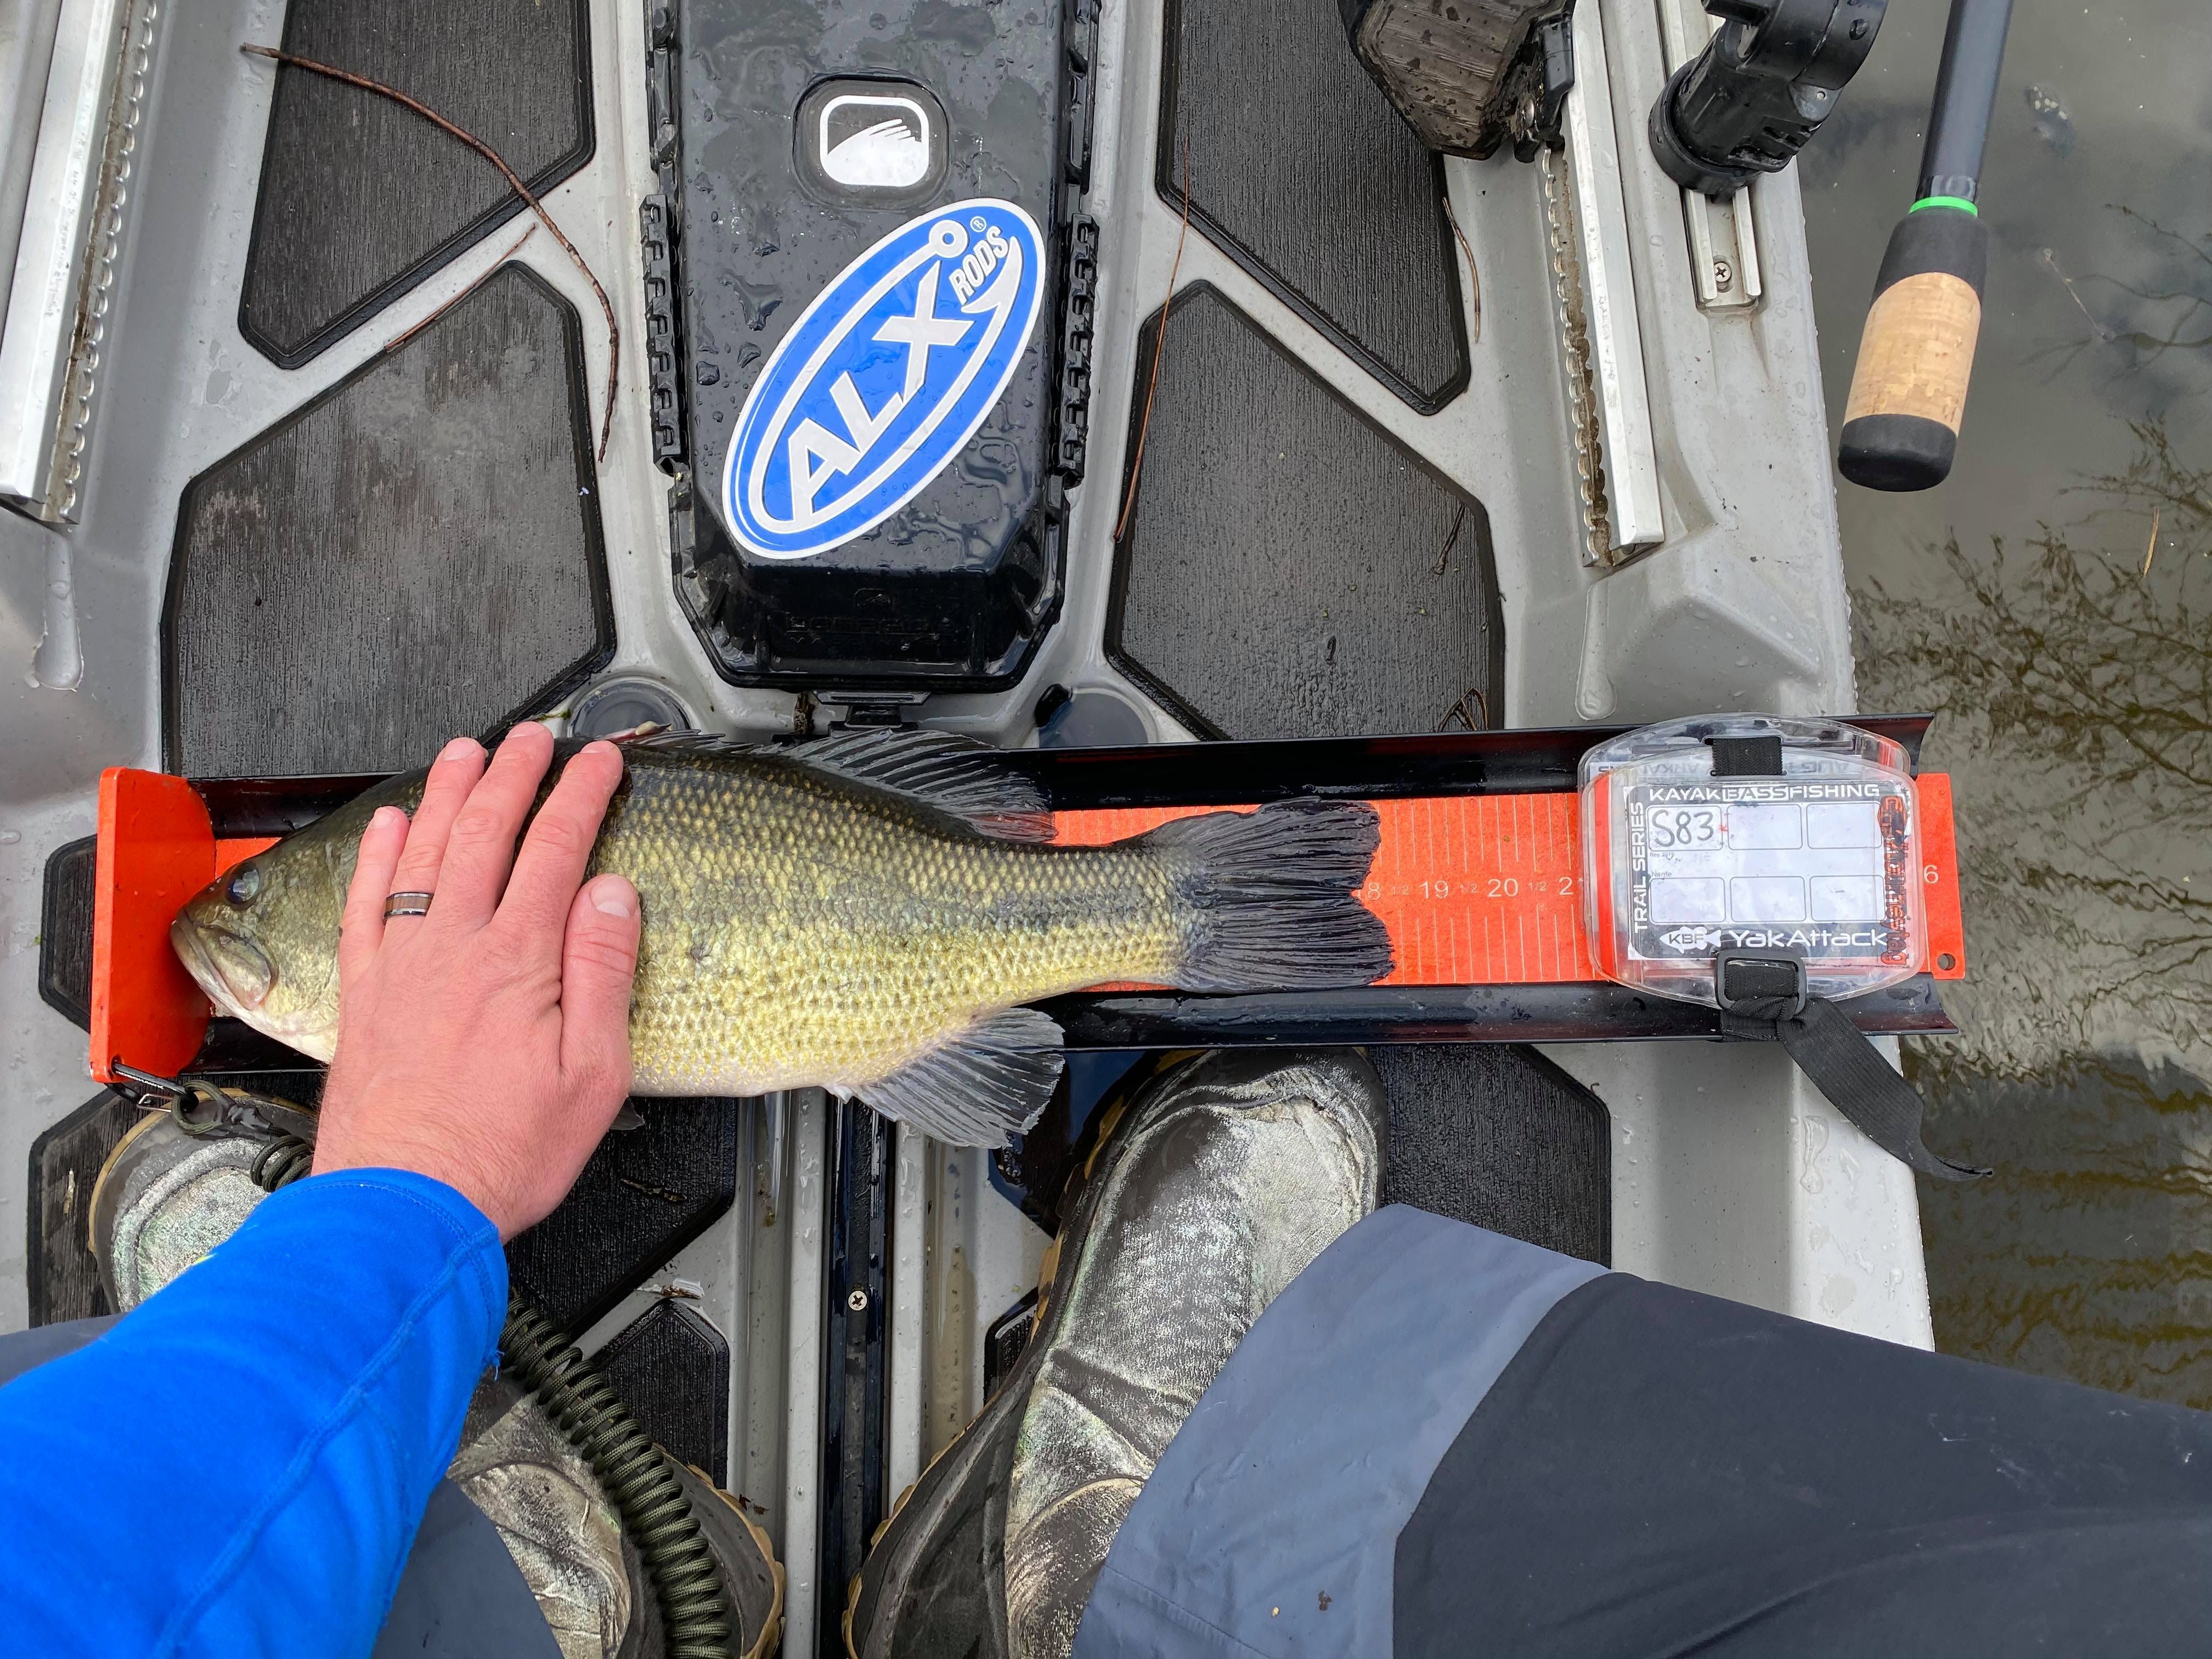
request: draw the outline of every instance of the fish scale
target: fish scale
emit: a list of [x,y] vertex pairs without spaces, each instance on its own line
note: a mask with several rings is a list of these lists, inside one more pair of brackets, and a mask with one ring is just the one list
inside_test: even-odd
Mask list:
[[[1171,967],[1177,941],[1164,860],[1133,849],[1056,849],[995,841],[948,817],[776,760],[669,764],[649,750],[632,757],[629,787],[609,817],[592,866],[627,874],[641,890],[645,927],[632,1031],[640,1091],[749,1094],[813,1084],[854,1089],[889,1072],[985,1012],[1118,977],[1158,977]],[[684,941],[706,939],[711,970],[702,970]]]

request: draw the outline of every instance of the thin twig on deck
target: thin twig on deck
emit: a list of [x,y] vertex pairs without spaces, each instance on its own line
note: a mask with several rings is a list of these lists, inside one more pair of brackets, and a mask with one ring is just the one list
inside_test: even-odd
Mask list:
[[1447,222],[1466,261],[1469,285],[1468,307],[1470,343],[1480,343],[1482,320],[1480,281],[1471,244],[1460,225],[1451,204],[1447,188],[1440,196]]
[[384,83],[319,61],[268,46],[246,42],[241,51],[359,88],[402,105],[476,151],[496,168],[567,252],[589,283],[600,305],[609,332],[609,367],[605,403],[597,453],[598,460],[604,461],[619,377],[619,329],[608,295],[588,264],[523,179],[489,144],[414,98]]
[[497,259],[479,276],[422,319],[386,343],[383,348],[384,352],[390,353],[398,349],[482,287],[519,252],[534,233],[537,227],[533,222],[524,232]]
[[1155,343],[1155,353],[1131,467],[1129,482],[1121,513],[1113,534],[1114,542],[1120,542],[1129,524],[1134,504],[1171,311],[1174,303],[1176,281],[1188,228],[1191,210],[1190,148],[1187,126],[1182,136],[1183,166],[1182,222]]

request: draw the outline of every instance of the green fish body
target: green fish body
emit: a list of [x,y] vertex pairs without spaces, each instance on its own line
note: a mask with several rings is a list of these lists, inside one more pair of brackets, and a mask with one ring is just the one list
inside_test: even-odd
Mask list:
[[[1024,1003],[1103,982],[1130,980],[1202,991],[1363,985],[1389,969],[1388,935],[1350,893],[1364,879],[1378,835],[1373,811],[1358,804],[1284,802],[1252,814],[1209,813],[1105,848],[1053,847],[1041,797],[985,748],[942,733],[866,732],[776,750],[682,736],[626,744],[626,777],[608,812],[591,867],[627,875],[641,895],[642,939],[630,1024],[637,1094],[738,1096],[823,1085],[960,1144],[1000,1145],[1041,1112],[1060,1070],[1058,1027]],[[391,780],[227,873],[184,907],[172,932],[180,957],[218,1007],[303,1052],[327,1060],[337,1043],[337,930],[360,836],[377,806],[418,801],[423,774]]]

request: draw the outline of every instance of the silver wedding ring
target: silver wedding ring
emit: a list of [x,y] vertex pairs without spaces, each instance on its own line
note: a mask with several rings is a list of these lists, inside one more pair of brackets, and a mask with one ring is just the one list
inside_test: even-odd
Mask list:
[[426,916],[434,895],[428,892],[403,891],[389,894],[385,904],[384,915],[386,919],[401,916]]

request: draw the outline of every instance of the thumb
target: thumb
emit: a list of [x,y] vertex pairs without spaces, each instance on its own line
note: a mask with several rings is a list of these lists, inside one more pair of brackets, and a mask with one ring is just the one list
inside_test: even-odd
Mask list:
[[639,896],[628,878],[607,873],[586,883],[570,905],[564,936],[562,964],[562,1063],[564,1074],[611,1117],[629,1091],[631,1072],[629,1018],[641,927]]

